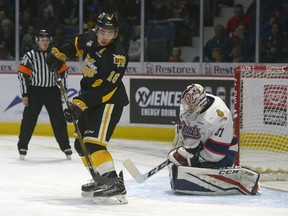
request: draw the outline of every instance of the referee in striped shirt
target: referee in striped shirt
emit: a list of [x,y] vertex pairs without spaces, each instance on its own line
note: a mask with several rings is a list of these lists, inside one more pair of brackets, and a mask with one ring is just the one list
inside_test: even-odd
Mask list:
[[[40,30],[35,39],[37,45],[35,50],[31,50],[24,54],[19,66],[18,77],[20,84],[20,89],[22,96],[22,101],[25,107],[24,110],[20,128],[19,140],[17,145],[21,160],[24,160],[27,153],[29,143],[36,125],[38,117],[43,106],[45,107],[48,113],[53,131],[60,148],[66,155],[67,159],[71,159],[72,152],[69,140],[66,121],[64,117],[62,104],[61,93],[57,85],[54,73],[50,72],[45,62],[45,58],[50,50],[50,43],[52,42],[52,38],[46,30]],[[65,86],[66,86],[66,79],[68,66],[65,63],[59,71]]]

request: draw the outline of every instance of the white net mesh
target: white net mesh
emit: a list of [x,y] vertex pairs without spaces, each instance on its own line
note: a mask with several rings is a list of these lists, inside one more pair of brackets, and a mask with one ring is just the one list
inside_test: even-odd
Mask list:
[[241,66],[236,69],[235,74],[235,126],[236,130],[239,134],[240,146],[240,165],[246,166],[264,174],[263,178],[268,176],[269,181],[272,176],[274,180],[287,180],[288,168],[288,129],[287,125],[288,117],[288,109],[287,105],[288,99],[288,67],[268,66]]

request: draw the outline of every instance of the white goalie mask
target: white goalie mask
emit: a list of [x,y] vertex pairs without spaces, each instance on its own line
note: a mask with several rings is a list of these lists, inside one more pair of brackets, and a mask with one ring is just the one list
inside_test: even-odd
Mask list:
[[199,84],[194,84],[187,86],[187,87],[183,92],[181,96],[181,103],[183,107],[189,114],[189,115],[193,115],[196,118],[207,104],[207,99],[205,91],[203,87]]

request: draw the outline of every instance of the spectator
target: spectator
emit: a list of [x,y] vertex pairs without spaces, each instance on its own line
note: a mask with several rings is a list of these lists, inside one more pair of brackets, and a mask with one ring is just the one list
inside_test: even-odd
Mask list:
[[[141,26],[139,25],[134,28],[134,32],[129,42],[129,46],[128,50],[129,60],[133,62],[135,62],[140,61],[141,47]],[[148,42],[146,38],[146,41],[144,41],[145,50],[147,50],[147,46]],[[146,53],[146,51],[143,52]]]
[[33,49],[35,49],[35,38],[37,31],[36,26],[32,24],[31,24],[28,26],[27,33],[23,36],[20,51],[20,55],[22,56],[27,52]]
[[285,47],[285,38],[280,24],[279,23],[276,23],[272,24],[271,32],[269,36],[267,41],[263,41],[261,44],[262,48],[263,46],[263,52],[259,55],[262,55],[260,57],[262,60],[262,62],[273,63],[279,63],[283,61],[283,56],[284,54],[282,49],[286,48]]
[[192,37],[198,35],[199,35],[199,28],[198,30],[199,22],[199,16],[200,18],[199,12],[200,10],[197,4],[187,1],[182,1],[179,3],[178,10],[178,14],[182,21],[175,23],[175,34],[174,45],[177,46],[191,46],[192,44]]
[[15,57],[15,35],[14,24],[11,20],[7,19],[5,19],[1,22],[1,26],[3,30],[2,34],[0,34],[0,41],[4,41],[7,47],[7,48],[10,52],[13,57]]
[[268,21],[263,22],[260,26],[260,42],[267,41],[269,36],[271,32],[272,25],[277,22],[277,20],[275,16],[271,16]]
[[[124,6],[122,6],[121,8],[123,14],[123,10],[125,13],[124,14],[125,21],[126,20],[132,25],[139,25],[140,23],[141,5],[141,1],[129,0],[124,0]],[[147,1],[145,1],[145,4],[147,4]],[[146,6],[145,7],[147,10]],[[122,8],[123,7],[123,9]]]
[[174,47],[172,50],[172,55],[173,56],[169,57],[168,62],[183,62],[185,61],[181,58],[182,52],[182,51],[180,47]]
[[247,27],[249,32],[253,32],[253,21],[251,17],[244,14],[244,9],[243,5],[239,4],[235,4],[237,5],[234,5],[234,16],[233,16],[230,18],[229,19],[226,26],[226,32],[227,36],[234,38],[236,34],[236,32],[240,24],[245,24]]
[[245,52],[243,44],[239,41],[238,41],[234,43],[233,46],[231,53],[229,57],[230,57],[230,61],[228,62],[249,62],[249,61],[246,55],[245,56]]
[[217,57],[217,61],[219,61],[220,60],[219,55],[219,51],[222,50],[221,53],[221,57],[224,61],[227,60],[228,55],[231,51],[233,40],[225,35],[225,29],[223,25],[222,24],[218,24],[214,26],[214,36],[210,39],[207,42],[204,47],[203,54],[203,61],[208,62],[214,62],[216,61],[215,57]]
[[[77,26],[78,28],[79,18],[79,4],[78,0],[65,0],[62,5],[63,11],[61,19],[61,22],[66,25],[69,26]],[[66,9],[69,8],[69,10]]]
[[126,48],[129,46],[129,42],[131,35],[131,24],[127,21],[123,15],[123,12],[119,10],[115,10],[117,11],[114,11],[114,15],[117,17],[119,25],[119,34],[118,39],[121,44]]
[[275,44],[271,44],[266,50],[266,52],[262,55],[261,62],[270,63],[283,63],[285,61],[285,57],[283,52],[282,51],[280,47],[279,47]]
[[[7,19],[7,13],[4,7],[0,7],[0,25],[4,19]],[[0,27],[0,34],[4,33],[3,32],[3,30],[1,26]]]
[[89,31],[93,29],[95,27],[97,19],[99,13],[101,8],[98,5],[94,4],[90,4],[87,9],[88,9],[88,18],[85,22],[84,27],[85,31]]
[[0,7],[1,7],[5,8],[6,12],[6,16],[7,14],[6,18],[10,19],[14,24],[15,22],[15,2],[17,1],[13,0],[1,0],[0,3]]
[[52,35],[54,35],[56,23],[52,15],[51,9],[47,7],[42,11],[42,15],[39,19],[38,21],[38,25],[37,29],[45,29]]
[[66,30],[64,26],[65,25],[59,24],[58,24],[55,30],[55,36],[53,37],[53,41],[55,46],[61,46],[66,43],[68,42],[68,35],[66,34]]
[[14,60],[14,58],[10,53],[9,49],[7,49],[7,47],[4,41],[3,40],[0,44],[0,60]]
[[[38,11],[38,17],[41,17],[42,15],[42,11],[43,11],[47,8],[49,9],[52,19],[53,17],[53,22],[58,23],[60,20],[60,14],[64,12],[64,10],[61,11],[61,7],[60,0],[41,0],[40,2],[39,0],[37,5]],[[66,8],[66,10],[70,10],[70,8]]]
[[29,7],[28,7],[24,9],[21,15],[19,20],[20,24],[20,39],[22,39],[22,38],[28,31],[29,26],[34,25],[35,25],[36,28],[36,23],[37,23],[35,15],[33,13],[31,8]]
[[[267,0],[263,1],[260,1],[260,23],[262,23],[268,20],[269,20],[270,17],[277,17],[277,20],[280,21],[280,20],[285,21],[283,20],[285,17],[285,10],[283,6],[284,1],[282,0]],[[256,0],[254,0],[247,9],[246,14],[254,19],[256,19]]]
[[251,62],[255,60],[255,34],[249,32],[247,26],[244,24],[240,24],[237,30],[234,40],[234,44],[240,43],[243,48],[244,53],[245,57],[248,62]]
[[215,48],[211,50],[211,54],[212,56],[213,62],[227,62],[228,60],[228,56],[227,58],[224,54],[224,50],[223,50],[220,48]]
[[[39,10],[38,5],[40,4],[31,4],[31,0],[21,0],[20,2],[19,0],[20,6],[20,13],[24,12],[22,10],[22,9],[31,8],[33,15],[34,13],[36,18],[38,14],[37,13],[38,10],[39,12],[38,8]],[[39,3],[39,1],[36,2]]]

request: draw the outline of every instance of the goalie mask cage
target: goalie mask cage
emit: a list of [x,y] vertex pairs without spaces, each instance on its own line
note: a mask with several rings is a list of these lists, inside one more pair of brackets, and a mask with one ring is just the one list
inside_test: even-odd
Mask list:
[[288,97],[288,66],[276,66],[239,66],[235,68],[234,95],[234,110],[235,132],[239,139],[239,165],[253,169],[261,174],[261,181],[288,180],[288,109],[287,105]]

